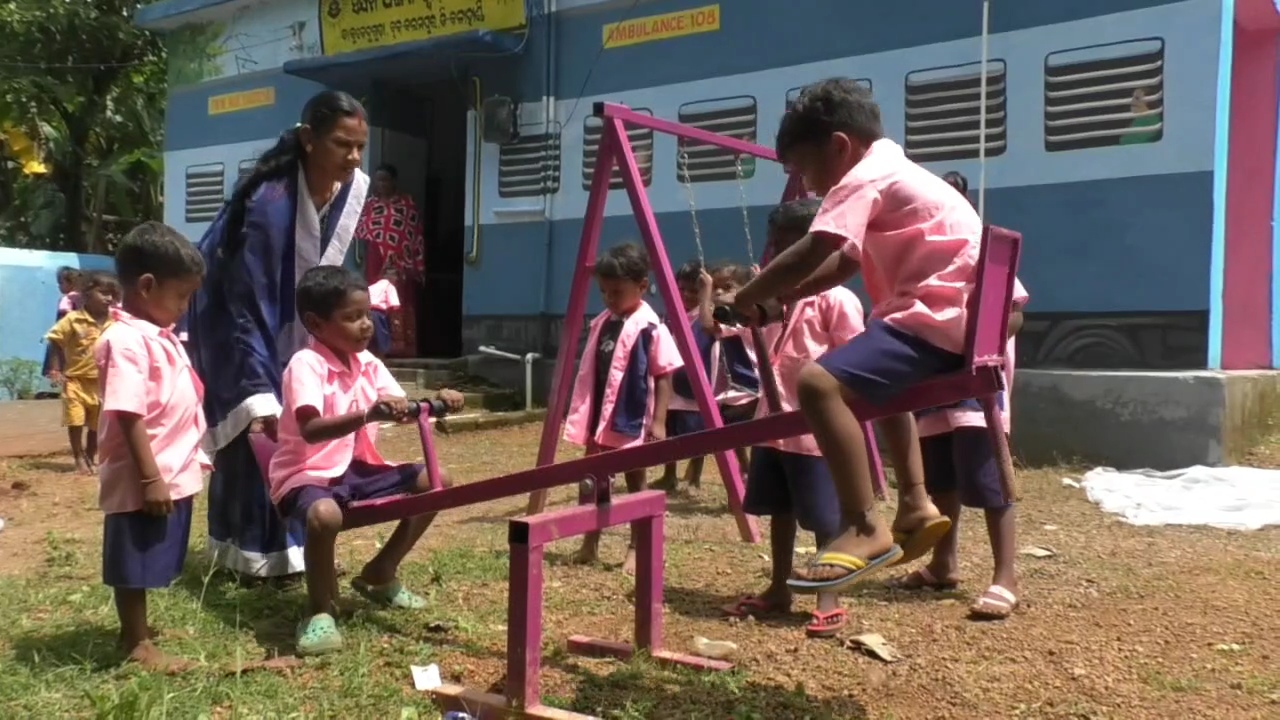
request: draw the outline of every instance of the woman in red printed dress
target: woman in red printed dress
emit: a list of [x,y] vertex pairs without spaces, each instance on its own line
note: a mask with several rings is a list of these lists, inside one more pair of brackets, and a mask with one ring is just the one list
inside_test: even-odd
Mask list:
[[424,275],[425,263],[421,217],[411,196],[398,190],[398,172],[392,164],[383,164],[373,173],[373,195],[366,201],[361,219],[356,231],[356,239],[365,250],[364,268],[367,281],[370,286],[385,278],[394,282],[402,306],[388,311],[391,329],[391,345],[387,355],[393,357],[411,357],[417,353],[416,314],[418,288]]

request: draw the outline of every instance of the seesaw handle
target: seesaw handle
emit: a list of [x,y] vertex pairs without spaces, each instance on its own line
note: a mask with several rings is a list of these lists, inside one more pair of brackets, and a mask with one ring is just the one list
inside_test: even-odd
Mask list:
[[409,401],[409,416],[416,418],[423,452],[424,462],[432,490],[438,490],[444,488],[434,447],[430,418],[434,417],[440,419],[448,415],[448,406],[440,400]]
[[[717,323],[728,325],[739,325],[744,326],[752,324],[752,320],[730,306],[724,305],[718,305],[713,309],[712,316]],[[770,324],[783,320],[783,307],[775,302],[761,303],[760,307],[764,312],[761,324]]]

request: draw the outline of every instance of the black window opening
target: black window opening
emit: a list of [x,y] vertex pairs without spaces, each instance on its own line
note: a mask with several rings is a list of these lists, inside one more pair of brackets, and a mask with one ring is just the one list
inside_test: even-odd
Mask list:
[[217,215],[225,201],[225,166],[221,163],[206,164],[190,166],[186,169],[185,186],[185,222],[190,223],[211,222]]
[[[801,92],[808,86],[804,85],[795,87],[787,91],[785,98],[785,102],[787,107],[798,98]],[[854,83],[868,89],[866,90],[874,95],[874,87],[871,79],[867,78],[855,78]]]
[[1163,139],[1164,99],[1163,77],[1165,42],[1158,38],[1147,39],[1072,49],[1051,53],[1045,57],[1044,92],[1045,150],[1057,152],[1100,147],[1154,143]]
[[[755,175],[756,161],[754,156],[738,154],[731,150],[702,142],[692,141],[682,137],[677,142],[676,177],[679,182],[697,183],[730,180],[747,180]],[[678,108],[678,121],[696,128],[754,143],[757,136],[757,101],[751,96],[732,97],[687,103]]]
[[[625,131],[629,141],[645,187],[651,186],[653,171],[654,130],[649,128],[633,127],[628,126]],[[592,116],[584,119],[583,133],[582,184],[584,190],[590,189],[603,131],[603,119]],[[620,157],[614,163],[609,184],[609,190],[624,188]],[[652,111],[644,108],[632,108],[633,112],[652,116]]]
[[981,62],[914,71],[906,75],[905,100],[905,151],[908,157],[919,162],[932,162],[979,158],[985,141],[985,156],[996,157],[1007,151],[1007,118],[1006,65],[1003,60],[989,60],[986,67],[985,137],[981,138],[983,109]]
[[544,134],[524,135],[499,147],[498,189],[500,198],[535,197],[557,193],[560,187],[561,164],[560,133]]

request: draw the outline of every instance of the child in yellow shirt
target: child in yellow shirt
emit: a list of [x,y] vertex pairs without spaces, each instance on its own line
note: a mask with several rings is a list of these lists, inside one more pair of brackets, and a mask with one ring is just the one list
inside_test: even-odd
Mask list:
[[47,333],[46,340],[60,351],[54,354],[50,377],[62,387],[63,423],[68,430],[69,441],[77,472],[88,474],[96,472],[97,434],[100,400],[98,370],[94,356],[94,348],[102,332],[110,323],[110,309],[120,297],[119,283],[111,273],[94,271],[83,276],[80,296],[83,307],[66,313]]

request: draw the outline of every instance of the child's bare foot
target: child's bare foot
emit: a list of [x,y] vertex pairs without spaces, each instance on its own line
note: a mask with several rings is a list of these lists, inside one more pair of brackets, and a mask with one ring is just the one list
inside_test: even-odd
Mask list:
[[622,567],[622,572],[626,575],[632,577],[636,575],[637,556],[634,548],[628,548],[624,560]]
[[75,460],[75,471],[77,474],[86,475],[91,473],[90,465],[86,459],[82,457],[77,457]]
[[588,547],[584,545],[571,557],[571,564],[584,565],[596,564],[599,560],[597,547]]
[[886,586],[893,590],[915,592],[927,590],[941,592],[953,590],[960,584],[961,580],[955,568],[948,566],[938,566],[936,562],[929,565],[892,579],[886,582]]
[[167,674],[176,674],[190,670],[195,666],[192,662],[167,655],[157,647],[149,640],[145,640],[134,647],[128,654],[127,662],[134,663],[146,670],[153,672],[161,672]]
[[792,592],[785,586],[777,587],[771,585],[758,595],[744,596],[731,605],[727,605],[722,608],[725,614],[731,617],[762,616],[785,614],[790,612],[794,597]]
[[661,490],[669,494],[674,493],[677,489],[677,478],[673,475],[665,475],[648,486],[650,490]]
[[859,559],[868,564],[893,550],[894,543],[892,534],[888,528],[878,521],[873,524],[860,532],[858,528],[850,528],[821,550],[815,559],[808,567],[796,569],[793,573],[793,579],[805,582],[822,583],[840,579],[860,571],[854,570],[842,564],[829,564],[821,561],[828,555],[843,555]]

